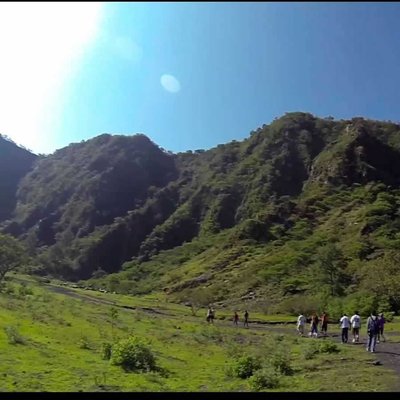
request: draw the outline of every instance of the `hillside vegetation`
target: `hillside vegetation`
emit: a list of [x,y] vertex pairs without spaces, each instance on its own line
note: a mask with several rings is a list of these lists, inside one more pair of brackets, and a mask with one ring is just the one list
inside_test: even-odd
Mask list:
[[18,146],[15,143],[5,136],[0,134],[0,221],[1,221],[11,218],[16,205],[16,193],[18,185],[21,179],[30,171],[37,156],[33,154],[29,151]]
[[293,312],[325,308],[335,315],[344,309],[357,308],[364,314],[373,308],[396,312],[400,311],[400,235],[400,128],[398,124],[356,118],[349,120],[320,119],[306,113],[289,113],[252,132],[243,142],[233,141],[209,150],[172,154],[161,149],[144,135],[126,136],[102,135],[86,142],[71,145],[39,160],[19,184],[14,219],[4,224],[3,231],[14,234],[24,241],[37,261],[31,271],[76,280],[90,280],[84,284],[124,293],[141,294],[163,291],[177,301],[205,304],[212,302],[235,305],[245,302],[268,312]]
[[[220,313],[214,325],[208,325],[202,316],[191,316],[187,307],[152,299],[118,295],[118,301],[128,305],[131,309],[116,307],[113,294],[98,294],[98,303],[77,289],[71,296],[52,291],[55,287],[17,279],[9,279],[0,295],[0,349],[2,357],[0,391],[38,392],[119,391],[188,391],[210,392],[233,391],[387,391],[395,389],[397,375],[385,365],[378,368],[372,364],[375,356],[365,352],[363,346],[341,346],[332,338],[317,340],[296,337],[293,332],[294,326],[257,326],[251,324],[249,329],[233,326],[230,320],[223,321]],[[118,362],[121,354],[128,359],[149,360],[149,370],[127,370]],[[125,343],[140,344],[147,349],[145,357],[137,358],[139,352],[120,351]],[[338,335],[338,327],[331,328]]]

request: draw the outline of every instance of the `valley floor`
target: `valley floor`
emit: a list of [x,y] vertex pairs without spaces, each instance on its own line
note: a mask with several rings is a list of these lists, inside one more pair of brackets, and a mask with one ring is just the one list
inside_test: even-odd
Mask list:
[[[235,327],[230,319],[232,310],[217,310],[217,318],[214,325],[208,325],[204,319],[205,309],[192,316],[190,308],[168,302],[161,297],[133,297],[86,291],[59,286],[39,284],[30,278],[13,276],[0,294],[0,391],[201,391],[253,391],[249,379],[236,378],[229,371],[237,355],[261,355],[266,360],[279,356],[289,351],[292,373],[280,376],[278,386],[272,391],[400,391],[400,324],[396,322],[387,324],[387,343],[379,343],[376,354],[366,353],[364,345],[339,344],[339,327],[329,327],[330,337],[322,339],[299,338],[295,332],[294,317],[250,315],[250,328]],[[102,343],[115,341],[133,335],[147,339],[163,372],[141,373],[129,373],[101,358]],[[312,353],[314,343],[329,342],[337,344],[340,352]],[[264,322],[280,320],[287,323],[271,325]],[[372,364],[378,360],[382,365]]]

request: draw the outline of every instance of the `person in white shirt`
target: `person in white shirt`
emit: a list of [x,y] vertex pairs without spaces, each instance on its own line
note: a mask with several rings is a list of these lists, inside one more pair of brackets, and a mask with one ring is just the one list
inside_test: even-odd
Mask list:
[[361,319],[357,310],[354,315],[351,317],[350,321],[352,328],[353,339],[352,342],[355,343],[359,343],[359,330],[361,326]]
[[342,330],[342,343],[347,343],[348,339],[348,332],[350,325],[350,321],[347,315],[345,314],[341,317],[340,321],[340,325]]
[[300,312],[300,314],[297,320],[297,330],[300,336],[303,336],[304,334],[304,329],[306,321],[306,317],[302,314]]

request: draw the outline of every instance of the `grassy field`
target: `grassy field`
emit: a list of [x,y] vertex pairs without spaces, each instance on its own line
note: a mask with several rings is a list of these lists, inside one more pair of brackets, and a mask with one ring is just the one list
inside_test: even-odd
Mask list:
[[[0,391],[255,391],[252,380],[239,378],[230,370],[239,355],[259,355],[267,370],[280,360],[292,371],[276,373],[278,381],[276,388],[260,390],[287,391],[355,391],[390,390],[395,378],[394,373],[382,367],[377,368],[367,362],[374,359],[362,346],[342,345],[324,346],[340,352],[318,353],[316,349],[323,342],[331,343],[331,339],[318,339],[300,338],[295,335],[293,326],[261,326],[246,328],[233,326],[229,320],[217,320],[213,327],[204,321],[204,310],[200,310],[197,316],[192,316],[189,308],[168,302],[159,297],[141,298],[91,292],[84,294],[134,307],[142,307],[135,310],[117,308],[117,317],[111,317],[112,305],[98,304],[52,292],[47,288],[33,281],[24,285],[14,279],[9,279],[0,296]],[[116,342],[131,335],[146,339],[155,355],[160,368],[158,372],[140,373],[128,372],[102,358],[102,343],[107,342]],[[274,317],[256,315],[257,319],[272,320],[282,316]],[[293,316],[284,316],[287,321],[293,320]],[[227,318],[231,313],[224,311]]]

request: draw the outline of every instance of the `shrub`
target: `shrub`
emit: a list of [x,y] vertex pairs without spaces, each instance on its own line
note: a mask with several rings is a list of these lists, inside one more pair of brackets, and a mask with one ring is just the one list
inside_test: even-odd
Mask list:
[[319,343],[315,342],[310,343],[305,347],[303,351],[303,355],[304,359],[308,360],[314,358],[316,354],[321,353],[336,353],[340,352],[340,351],[339,347],[335,343],[328,341],[324,341]]
[[[11,284],[12,283],[8,283],[4,285],[4,289],[3,289],[6,294],[10,294],[11,295],[15,293],[15,285]],[[0,291],[2,291],[1,287],[0,286]]]
[[279,384],[280,377],[278,373],[274,369],[270,368],[264,368],[259,370],[255,371],[254,375],[250,377],[249,382],[251,389],[257,391],[261,390],[265,388],[276,388]]
[[244,352],[243,345],[242,345],[238,343],[229,343],[227,346],[227,355],[232,358],[238,358],[244,355]]
[[253,356],[244,356],[239,358],[235,361],[235,362],[232,369],[233,369],[233,375],[238,377],[244,379],[248,378],[253,375],[255,371],[261,369],[261,363],[259,359]]
[[285,350],[279,349],[272,356],[270,360],[271,365],[275,368],[275,370],[279,372],[284,375],[291,375],[293,371],[291,365],[291,361],[289,352]]
[[329,341],[324,341],[319,344],[319,353],[336,353],[340,352],[338,345]]
[[305,360],[309,360],[314,358],[317,353],[318,355],[319,349],[318,344],[315,342],[311,342],[313,343],[308,343],[308,345],[304,348],[303,352],[303,356]]
[[277,334],[273,336],[273,337],[276,342],[280,342],[284,341],[285,337],[283,334]]
[[395,313],[393,312],[386,312],[384,313],[384,317],[386,321],[387,322],[392,322],[394,318]]
[[294,315],[298,315],[300,313],[310,314],[317,309],[322,309],[321,302],[316,296],[302,295],[294,295],[294,296],[284,299],[281,303],[276,306],[274,311],[278,313]]
[[90,349],[90,345],[89,340],[87,337],[88,336],[82,336],[79,342],[79,348],[84,349]]
[[32,289],[28,286],[27,285],[27,284],[23,282],[19,287],[18,290],[18,294],[22,297],[28,295],[32,295],[33,293]]
[[112,344],[108,342],[104,342],[102,345],[102,359],[106,360],[110,360],[111,359],[112,351]]
[[15,327],[11,326],[7,326],[4,328],[8,341],[9,344],[26,344],[26,342],[24,338],[23,338]]
[[[365,290],[362,290],[355,293],[350,294],[345,300],[345,307],[342,307],[348,310],[358,310],[361,316],[365,315],[369,315],[371,311],[380,308],[378,303],[379,297],[373,293],[369,292]],[[337,313],[335,315],[339,318],[342,314]]]
[[113,365],[120,365],[125,371],[147,371],[145,372],[156,370],[156,361],[152,351],[143,341],[136,337],[132,336],[128,338],[121,340],[113,346],[113,349],[111,358]]

